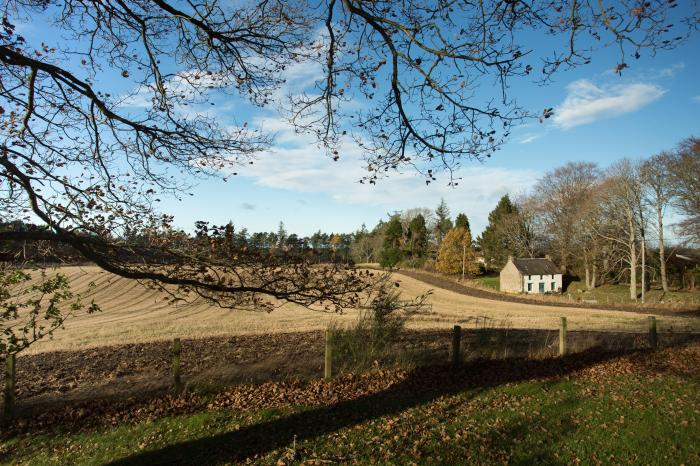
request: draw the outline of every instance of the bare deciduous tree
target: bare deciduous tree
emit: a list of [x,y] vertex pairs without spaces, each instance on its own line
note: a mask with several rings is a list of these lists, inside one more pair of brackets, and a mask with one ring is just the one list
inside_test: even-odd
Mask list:
[[[610,258],[621,262],[624,266],[619,269],[629,272],[629,279],[630,299],[636,300],[638,295],[637,290],[637,272],[639,267],[640,253],[639,245],[642,226],[640,222],[640,213],[643,209],[642,190],[637,166],[627,159],[623,159],[612,166],[609,170],[609,174],[601,184],[598,196],[598,207],[602,221],[598,222],[594,225],[596,234],[609,243],[608,253]],[[618,250],[619,254],[613,252]]]
[[682,236],[695,245],[700,245],[700,138],[691,137],[682,141],[669,166],[672,183],[672,193],[674,197],[674,206],[684,218],[678,225],[678,229]]
[[664,214],[673,197],[672,190],[671,167],[672,155],[666,152],[662,152],[653,156],[649,159],[643,162],[641,169],[641,178],[643,183],[646,188],[646,193],[649,201],[656,213],[656,229],[658,237],[659,259],[660,276],[663,290],[668,291],[668,282],[666,270],[666,258],[664,238]]
[[582,233],[577,226],[585,205],[600,175],[596,165],[588,162],[570,162],[546,174],[538,182],[533,191],[540,200],[539,204],[544,222],[544,230],[550,235],[552,247],[556,252],[555,256],[563,270],[567,271],[571,267],[575,254],[577,240],[576,236]]

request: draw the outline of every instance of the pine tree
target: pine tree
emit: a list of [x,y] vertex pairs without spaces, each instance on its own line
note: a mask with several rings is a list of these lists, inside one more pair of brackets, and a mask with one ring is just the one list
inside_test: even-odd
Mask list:
[[393,215],[390,220],[386,225],[384,232],[384,238],[382,250],[380,256],[380,265],[383,267],[394,267],[403,257],[403,253],[401,249],[404,234],[399,215]]
[[225,225],[224,244],[224,250],[227,257],[231,257],[233,253],[234,243],[234,226],[231,220]]
[[234,234],[234,245],[236,250],[242,251],[247,250],[248,246],[248,231],[246,228],[242,228],[239,232]]
[[513,253],[512,248],[502,231],[501,222],[510,215],[517,212],[517,208],[511,201],[507,194],[500,199],[498,204],[490,213],[488,218],[489,222],[488,225],[478,240],[480,246],[483,252],[487,268],[493,269],[500,268],[505,264],[507,257]]
[[410,249],[411,257],[423,257],[426,253],[428,242],[428,231],[426,225],[425,218],[420,214],[411,220],[409,227]]
[[453,227],[452,222],[450,218],[450,212],[448,207],[443,198],[438,206],[435,211],[436,219],[434,230],[435,241],[438,249],[443,239],[449,230]]
[[201,239],[206,238],[208,238],[209,234],[209,227],[208,229],[209,222],[199,220],[201,221],[195,221],[195,233],[196,237]]
[[404,232],[401,223],[400,219],[398,215],[394,215],[387,224],[384,233],[384,248],[394,248],[399,249],[402,245]]
[[287,232],[285,228],[284,223],[280,221],[277,234],[277,246],[282,249],[285,245],[287,236]]
[[455,220],[455,228],[460,228],[460,227],[465,229],[471,233],[470,226],[468,218],[465,213],[461,213],[459,214],[458,214]]

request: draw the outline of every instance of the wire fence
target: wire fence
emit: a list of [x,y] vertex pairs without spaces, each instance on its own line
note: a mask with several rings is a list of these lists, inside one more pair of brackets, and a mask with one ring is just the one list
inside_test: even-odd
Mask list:
[[299,333],[221,337],[185,340],[178,338],[167,341],[7,357],[0,381],[4,387],[3,412],[5,417],[12,417],[19,408],[37,409],[54,404],[94,398],[136,396],[190,390],[210,390],[236,383],[263,383],[269,381],[320,378],[330,379],[342,373],[363,371],[373,367],[413,367],[425,365],[460,364],[477,359],[526,358],[530,359],[551,358],[592,350],[622,352],[680,345],[700,341],[700,333],[676,332],[655,317],[640,316],[639,331],[629,332],[571,329],[566,317],[559,318],[559,329],[518,329],[484,318],[468,324],[429,330],[402,330],[384,342],[373,342],[368,334],[339,333],[337,329]]

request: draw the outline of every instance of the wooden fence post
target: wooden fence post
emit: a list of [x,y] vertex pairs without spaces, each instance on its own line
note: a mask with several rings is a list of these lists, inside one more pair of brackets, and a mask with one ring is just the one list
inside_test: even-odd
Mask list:
[[561,320],[559,334],[559,356],[565,356],[568,350],[567,345],[567,317],[561,317]]
[[460,364],[461,360],[460,344],[461,342],[461,328],[459,325],[455,325],[453,329],[452,347],[451,354],[452,364],[456,366]]
[[324,373],[324,379],[329,380],[332,378],[332,332],[330,329],[326,329],[325,334],[325,350]]
[[183,387],[181,376],[181,342],[180,338],[175,338],[173,342],[172,355],[173,356],[172,363],[172,371],[173,377],[174,389],[176,393],[180,393],[182,391]]
[[8,355],[5,361],[5,376],[4,399],[4,404],[3,417],[6,419],[11,417],[14,411],[16,390],[16,356],[14,353]]
[[657,328],[656,324],[656,320],[655,316],[649,316],[649,342],[651,349],[655,350],[658,346]]

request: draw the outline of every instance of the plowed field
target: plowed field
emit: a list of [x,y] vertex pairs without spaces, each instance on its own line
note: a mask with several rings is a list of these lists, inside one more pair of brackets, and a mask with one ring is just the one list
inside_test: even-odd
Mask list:
[[[53,339],[36,343],[26,353],[82,349],[100,346],[171,340],[176,337],[185,339],[239,335],[259,335],[284,332],[303,332],[324,329],[331,322],[352,323],[357,317],[357,311],[351,310],[342,315],[317,312],[287,303],[271,313],[223,309],[202,300],[189,304],[176,306],[170,305],[163,293],[145,287],[140,283],[113,275],[93,266],[72,266],[59,269],[70,278],[74,291],[84,293],[100,305],[103,312],[87,316],[77,316],[67,322],[65,329],[58,330]],[[395,275],[405,296],[414,297],[433,288],[429,301],[432,306],[431,311],[413,317],[409,324],[411,329],[447,329],[458,323],[466,328],[503,327],[518,329],[557,329],[561,315],[567,317],[570,330],[586,330],[628,332],[642,332],[646,330],[647,316],[622,311],[548,306],[498,301],[466,295],[429,285],[417,279],[401,275]],[[700,331],[700,317],[658,316],[659,332],[671,331],[676,332]],[[94,288],[88,287],[91,282],[95,284]]]

